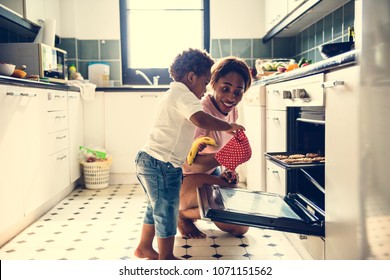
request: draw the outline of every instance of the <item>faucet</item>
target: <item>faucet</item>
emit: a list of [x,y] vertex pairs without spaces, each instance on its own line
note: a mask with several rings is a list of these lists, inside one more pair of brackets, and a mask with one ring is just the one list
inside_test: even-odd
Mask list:
[[153,84],[150,80],[146,75],[145,73],[139,70],[137,70],[134,72],[138,75],[142,76],[146,82],[150,85],[154,85]]

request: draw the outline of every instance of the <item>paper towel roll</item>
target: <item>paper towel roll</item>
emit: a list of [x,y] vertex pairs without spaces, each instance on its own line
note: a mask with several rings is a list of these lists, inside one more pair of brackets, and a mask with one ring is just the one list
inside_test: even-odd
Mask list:
[[55,46],[55,40],[56,24],[56,20],[54,19],[45,19],[44,27],[43,40],[42,42],[45,44],[50,46],[53,47]]

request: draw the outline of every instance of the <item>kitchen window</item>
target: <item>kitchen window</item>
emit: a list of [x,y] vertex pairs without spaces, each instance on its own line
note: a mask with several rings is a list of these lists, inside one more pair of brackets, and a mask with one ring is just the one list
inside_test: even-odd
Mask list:
[[121,20],[122,68],[123,84],[147,84],[146,80],[140,75],[136,75],[136,70],[142,70],[151,81],[154,76],[159,76],[159,84],[168,84],[171,80],[169,76],[168,69],[175,56],[183,50],[189,48],[197,48],[209,50],[210,25],[209,22],[209,0],[163,0],[120,0]]

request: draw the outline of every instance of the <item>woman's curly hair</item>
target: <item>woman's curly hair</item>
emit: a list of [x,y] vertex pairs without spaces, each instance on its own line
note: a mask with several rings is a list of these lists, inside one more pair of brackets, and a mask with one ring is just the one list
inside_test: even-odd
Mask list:
[[222,59],[213,65],[212,70],[212,75],[210,84],[214,89],[214,85],[217,83],[218,79],[222,77],[231,72],[235,72],[242,76],[245,83],[245,87],[244,91],[247,91],[251,85],[252,81],[250,69],[246,63],[242,59],[233,56],[229,56]]
[[211,57],[207,51],[196,49],[189,48],[189,49],[184,51],[175,58],[169,69],[169,73],[171,78],[175,81],[180,81],[186,74],[190,72],[194,72],[198,76],[199,76],[208,72],[214,63],[214,61]]

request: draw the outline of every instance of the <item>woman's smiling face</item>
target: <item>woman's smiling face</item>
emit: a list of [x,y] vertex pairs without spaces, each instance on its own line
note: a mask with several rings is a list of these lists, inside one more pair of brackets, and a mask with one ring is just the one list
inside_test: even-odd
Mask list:
[[213,96],[214,100],[214,103],[220,112],[226,115],[242,100],[243,95],[245,91],[245,82],[242,76],[236,72],[229,72],[229,73],[221,77],[217,81],[214,86],[214,92]]

